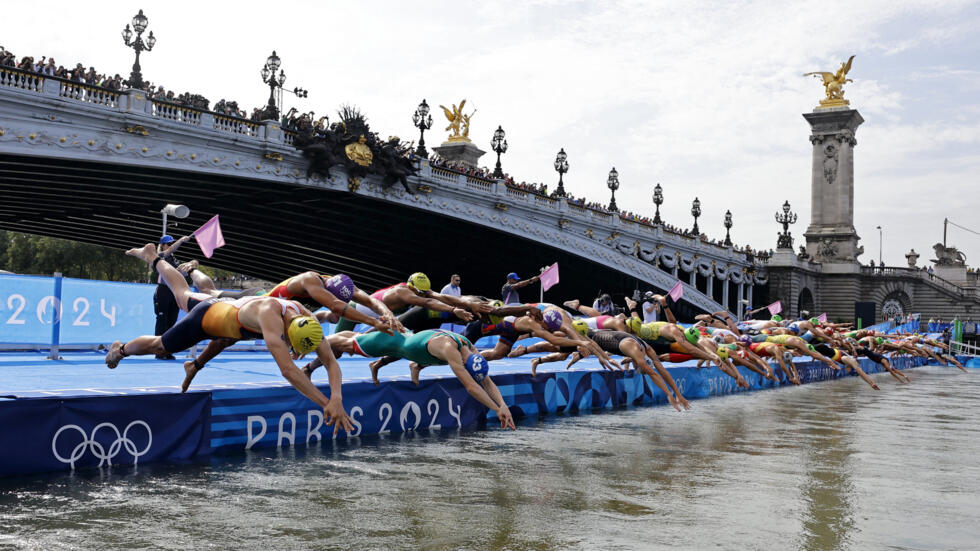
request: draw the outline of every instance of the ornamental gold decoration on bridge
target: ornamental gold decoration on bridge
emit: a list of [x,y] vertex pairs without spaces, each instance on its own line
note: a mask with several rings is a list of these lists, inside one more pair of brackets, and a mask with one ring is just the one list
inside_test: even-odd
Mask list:
[[452,104],[452,110],[440,105],[449,123],[445,130],[452,132],[448,138],[448,142],[471,142],[468,136],[470,128],[470,121],[476,110],[468,115],[463,114],[463,109],[467,99],[463,99],[459,105]]
[[845,107],[849,105],[849,101],[843,98],[844,94],[843,87],[845,83],[853,81],[845,77],[851,69],[852,62],[855,56],[853,54],[846,62],[842,62],[840,67],[836,73],[824,72],[812,72],[804,73],[803,76],[814,76],[822,79],[826,95],[826,99],[820,100],[820,104],[817,108],[824,108]]
[[353,162],[363,167],[366,167],[370,166],[373,160],[373,154],[370,149],[366,144],[366,138],[362,133],[357,142],[353,142],[347,145],[344,149],[347,157]]

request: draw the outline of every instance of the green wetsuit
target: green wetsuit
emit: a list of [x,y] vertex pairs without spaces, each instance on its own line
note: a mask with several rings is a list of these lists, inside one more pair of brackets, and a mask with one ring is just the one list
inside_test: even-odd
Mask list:
[[466,338],[451,332],[440,330],[426,330],[414,334],[408,335],[397,333],[393,336],[380,332],[367,333],[358,335],[354,338],[355,344],[355,352],[363,356],[380,358],[386,356],[392,356],[416,362],[423,366],[445,364],[444,360],[439,359],[430,354],[427,347],[429,342],[434,338],[440,336],[448,336],[456,342],[458,349],[471,344]]

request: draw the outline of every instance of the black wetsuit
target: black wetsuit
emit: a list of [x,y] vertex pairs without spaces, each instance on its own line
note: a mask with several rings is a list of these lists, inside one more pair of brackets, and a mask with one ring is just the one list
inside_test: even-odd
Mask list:
[[626,332],[610,330],[604,330],[594,331],[590,329],[587,336],[592,340],[598,344],[600,348],[609,353],[621,355],[623,354],[620,347],[621,343],[626,340],[635,340],[644,350],[649,346],[646,342],[639,338]]

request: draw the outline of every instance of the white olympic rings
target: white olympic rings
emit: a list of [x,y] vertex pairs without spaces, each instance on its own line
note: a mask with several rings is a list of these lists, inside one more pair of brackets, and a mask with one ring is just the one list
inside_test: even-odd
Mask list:
[[[118,455],[123,448],[133,457],[133,465],[137,464],[139,456],[147,454],[152,444],[152,432],[148,424],[141,420],[135,420],[128,424],[121,434],[118,428],[111,423],[105,422],[94,427],[90,436],[79,426],[72,424],[62,426],[54,435],[52,439],[52,452],[59,461],[70,465],[73,471],[75,467],[75,462],[82,458],[87,448],[91,449],[94,456],[100,460],[99,467],[112,464],[111,460]],[[72,451],[69,457],[65,458],[59,454],[57,446],[58,439],[61,433],[70,429],[78,431],[82,435],[82,440]],[[147,433],[147,445],[142,451],[137,450],[136,444],[128,435],[130,429],[138,425],[144,427]],[[108,428],[115,432],[116,438],[109,446],[108,450],[95,438],[98,431],[104,428]]]

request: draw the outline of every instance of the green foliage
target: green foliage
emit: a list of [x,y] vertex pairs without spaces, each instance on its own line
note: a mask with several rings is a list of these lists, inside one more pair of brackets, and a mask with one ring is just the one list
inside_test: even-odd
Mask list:
[[0,230],[0,269],[22,274],[47,275],[60,271],[66,277],[120,281],[147,281],[149,271],[145,263],[138,259],[124,255],[121,250],[67,240],[8,231]]

